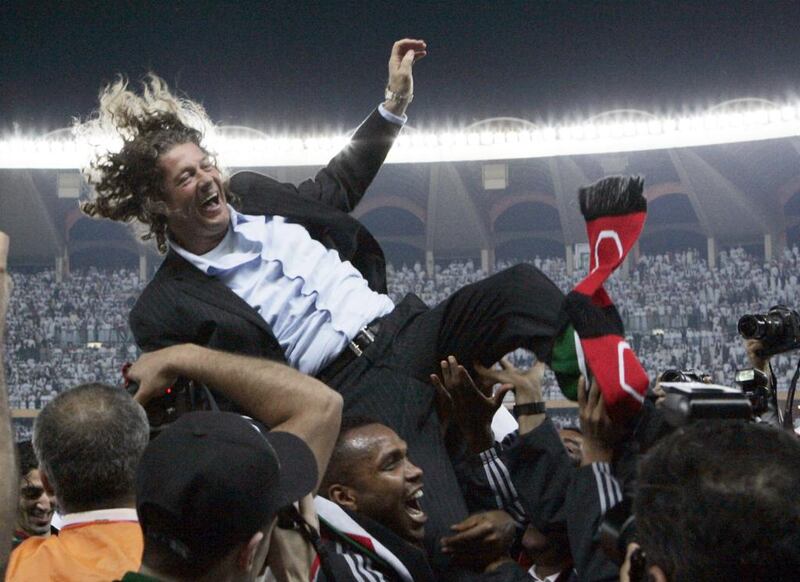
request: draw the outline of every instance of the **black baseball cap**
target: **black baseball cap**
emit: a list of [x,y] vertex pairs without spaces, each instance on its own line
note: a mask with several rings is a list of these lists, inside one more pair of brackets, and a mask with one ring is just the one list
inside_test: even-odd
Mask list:
[[148,444],[138,467],[136,481],[137,511],[146,543],[157,543],[190,562],[220,556],[267,525],[279,510],[302,498],[313,490],[317,480],[317,466],[313,453],[300,437],[284,432],[270,432],[252,419],[235,413],[202,411],[184,414]]

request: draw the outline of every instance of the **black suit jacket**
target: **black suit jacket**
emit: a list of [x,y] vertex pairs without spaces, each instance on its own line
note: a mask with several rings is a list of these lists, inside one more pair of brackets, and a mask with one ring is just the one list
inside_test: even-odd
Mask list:
[[[239,210],[245,214],[279,215],[304,226],[312,236],[328,248],[337,250],[343,260],[348,260],[363,274],[372,290],[386,292],[385,260],[379,245],[365,227],[346,213],[353,210],[380,168],[400,128],[385,120],[376,110],[357,129],[348,145],[312,178],[298,185],[282,183],[263,175],[248,171],[235,174],[229,181],[229,189],[241,199]],[[144,290],[130,313],[130,327],[141,350],[150,351],[180,343],[191,342],[222,350],[285,361],[284,353],[271,330],[259,313],[219,281],[206,275],[171,249],[155,276]]]

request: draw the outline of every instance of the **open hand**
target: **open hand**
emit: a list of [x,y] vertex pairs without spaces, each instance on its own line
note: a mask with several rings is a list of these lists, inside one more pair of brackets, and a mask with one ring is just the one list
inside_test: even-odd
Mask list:
[[465,368],[459,364],[453,355],[441,361],[441,379],[435,374],[431,374],[431,380],[445,403],[449,408],[450,414],[458,425],[468,445],[473,452],[480,452],[490,447],[493,441],[491,430],[491,424],[495,413],[502,404],[505,394],[514,387],[510,385],[501,386],[495,394],[486,393],[477,386]]
[[478,363],[474,364],[476,372],[483,383],[498,384],[505,386],[511,386],[515,393],[515,403],[520,404],[542,401],[542,384],[545,367],[544,362],[538,361],[528,370],[522,370],[514,366],[505,356],[499,361],[500,367],[485,368]]
[[[393,45],[388,65],[389,78],[387,84],[388,88],[398,95],[409,96],[413,94],[413,79],[412,70],[414,62],[422,58],[427,54],[425,41],[416,39],[405,38],[397,41]],[[388,101],[383,105],[394,114],[399,115],[403,114],[408,103],[400,104],[393,101]]]
[[453,561],[459,565],[481,571],[489,564],[508,554],[515,535],[515,523],[508,513],[502,510],[492,510],[471,515],[461,522],[450,527],[455,533],[450,536],[442,538],[442,553],[453,555]]

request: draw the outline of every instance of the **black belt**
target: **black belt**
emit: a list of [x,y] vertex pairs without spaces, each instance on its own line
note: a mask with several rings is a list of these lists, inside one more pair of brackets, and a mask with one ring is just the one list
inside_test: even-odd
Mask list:
[[321,379],[329,379],[334,377],[354,360],[362,356],[367,347],[373,343],[381,327],[381,319],[379,318],[359,330],[355,337],[351,340],[340,354],[316,376]]

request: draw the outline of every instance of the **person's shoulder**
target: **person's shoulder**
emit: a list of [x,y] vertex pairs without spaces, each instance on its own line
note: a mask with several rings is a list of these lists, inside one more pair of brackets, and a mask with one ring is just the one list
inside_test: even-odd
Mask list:
[[58,553],[59,543],[58,536],[43,537],[39,536],[32,536],[23,541],[11,552],[6,572],[6,581],[15,581],[34,580],[39,573],[47,571],[48,564],[52,561],[53,556]]
[[6,582],[35,582],[54,579],[97,580],[113,580],[127,572],[139,569],[144,542],[139,524],[134,522],[110,522],[85,525],[64,530],[57,536],[29,538],[12,552],[6,575]]
[[164,295],[169,295],[169,290],[175,283],[179,274],[187,269],[195,268],[186,261],[175,252],[170,250],[167,254],[162,263],[151,280],[147,283],[134,304],[131,310],[131,314],[138,313],[151,305],[155,299],[160,303],[164,301]]
[[151,576],[147,575],[137,572],[126,572],[124,576],[119,580],[113,582],[160,582],[160,580]]

